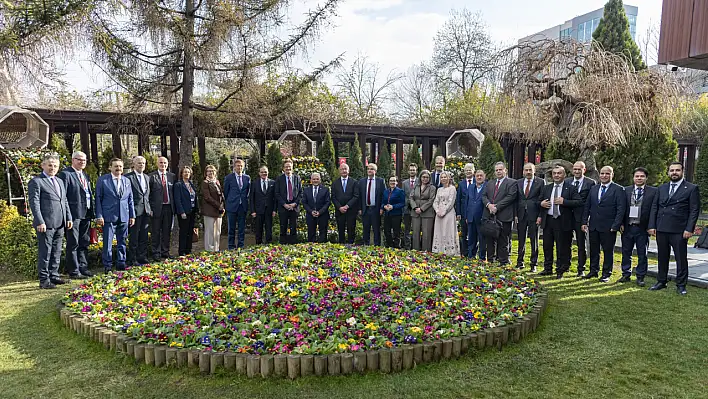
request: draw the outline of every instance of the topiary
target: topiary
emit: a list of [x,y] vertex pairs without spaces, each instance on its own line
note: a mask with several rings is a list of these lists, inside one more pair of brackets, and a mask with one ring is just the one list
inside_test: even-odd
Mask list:
[[479,164],[478,168],[484,170],[488,179],[494,178],[494,164],[501,161],[501,162],[505,162],[504,152],[498,141],[489,135],[486,135],[480,149]]
[[383,147],[380,149],[380,153],[377,165],[378,169],[377,171],[377,175],[385,180],[387,186],[389,177],[395,174],[395,168],[392,164],[392,160],[390,148],[388,143],[384,143]]
[[0,201],[0,235],[3,239],[0,242],[0,264],[13,273],[28,278],[37,278],[37,259],[38,253],[36,233],[32,225],[31,221],[19,214],[15,206],[8,206],[5,201]]
[[258,148],[254,148],[247,162],[246,167],[246,173],[248,174],[252,181],[257,181],[259,178],[259,169],[262,163],[261,157],[260,156],[260,152]]
[[281,174],[282,170],[283,157],[278,143],[272,143],[268,148],[266,159],[266,164],[269,170],[269,177],[273,179],[277,178]]
[[337,164],[335,158],[335,154],[333,141],[331,135],[328,130],[317,154],[317,158],[323,163],[325,169],[330,176],[337,176]]
[[425,169],[419,150],[419,145],[418,147],[417,139],[414,137],[412,145],[409,148],[409,150],[404,158],[405,160],[404,169],[407,170],[409,165],[413,163],[418,165],[418,170],[419,172]]
[[348,162],[350,169],[349,175],[353,178],[358,179],[362,178],[367,175],[364,169],[363,158],[358,138],[358,134],[355,135],[354,143],[350,151],[351,157]]

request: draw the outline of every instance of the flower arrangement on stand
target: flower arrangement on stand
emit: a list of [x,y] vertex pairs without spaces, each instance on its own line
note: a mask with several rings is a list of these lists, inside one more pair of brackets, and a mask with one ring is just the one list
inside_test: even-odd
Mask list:
[[445,169],[453,173],[454,178],[455,182],[459,182],[460,180],[465,178],[464,169],[465,164],[469,163],[473,163],[476,169],[478,167],[476,158],[471,156],[456,156],[446,158]]
[[289,158],[293,161],[293,168],[295,173],[300,177],[304,186],[309,186],[311,174],[316,172],[320,173],[322,180],[322,184],[329,185],[331,178],[324,165],[317,157],[311,156],[301,156],[299,157],[293,157]]

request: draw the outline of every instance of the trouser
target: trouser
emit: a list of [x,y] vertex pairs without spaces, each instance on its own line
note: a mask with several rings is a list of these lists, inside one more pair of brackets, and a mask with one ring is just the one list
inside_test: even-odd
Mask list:
[[578,248],[578,254],[577,258],[578,262],[578,272],[584,272],[587,261],[587,245],[588,238],[586,233],[582,229],[582,225],[576,222],[573,229],[575,236],[576,243]]
[[590,230],[589,236],[590,240],[590,274],[598,274],[600,271],[600,251],[602,250],[603,254],[602,277],[609,277],[612,273],[613,268],[614,248],[616,241],[616,232],[602,232],[595,230]]
[[481,260],[486,260],[486,237],[482,234],[480,230],[481,226],[481,220],[479,219],[468,224],[467,231],[467,239],[468,243],[467,248],[467,256],[470,258],[478,257]]
[[142,213],[144,215],[136,216],[135,221],[133,226],[129,228],[129,242],[127,258],[127,262],[130,266],[136,263],[144,264],[148,263],[147,256],[148,258],[148,233],[150,216],[146,213]]
[[151,231],[152,235],[151,239],[152,243],[153,257],[156,259],[165,258],[169,257],[171,233],[173,224],[173,213],[171,205],[167,204],[162,204],[161,215],[158,217],[153,217],[151,221]]
[[668,279],[669,261],[671,249],[673,249],[676,263],[676,285],[686,285],[688,277],[687,244],[688,240],[683,238],[682,233],[669,233],[657,232],[658,266],[658,273],[657,280],[661,283],[666,283]]
[[126,263],[126,240],[128,233],[128,222],[114,222],[112,223],[105,223],[103,229],[103,244],[102,260],[105,271],[111,271],[113,262],[112,245],[114,234],[117,242],[116,249],[117,254],[116,259],[116,270],[124,270]]
[[381,245],[381,216],[378,208],[374,206],[369,206],[371,207],[366,207],[362,213],[363,235],[363,245],[370,245],[370,239],[371,229],[373,228],[374,241],[374,245],[379,246]]
[[89,234],[91,219],[75,219],[73,222],[73,229],[65,229],[66,243],[66,256],[65,273],[71,276],[75,276],[85,271],[88,271],[88,248],[90,244],[90,239]]
[[417,216],[412,218],[412,249],[432,252],[432,242],[434,227],[434,217],[421,217]]
[[220,241],[222,221],[222,217],[218,217],[204,216],[204,247],[206,251],[211,252],[218,252],[220,249]]
[[632,272],[631,268],[632,260],[632,254],[636,244],[638,261],[636,269],[636,276],[642,278],[646,275],[648,267],[647,253],[649,244],[649,236],[646,230],[636,225],[628,225],[622,234],[622,272],[623,276],[631,276]]
[[511,236],[511,222],[501,222],[502,229],[501,230],[498,238],[491,237],[487,237],[487,260],[491,262],[493,261],[497,261],[502,265],[506,265],[510,263],[509,256],[511,249],[511,244],[510,240]]
[[[246,211],[239,211],[237,212],[227,212],[228,232],[228,249],[231,250],[238,248],[243,248],[245,244],[245,229]],[[236,245],[236,231],[238,227],[238,242]]]
[[406,249],[411,249],[412,247],[411,233],[412,221],[412,217],[410,213],[403,215],[403,229],[402,233],[403,237],[403,242],[402,247]]
[[294,210],[287,210],[283,209],[278,212],[279,216],[280,226],[280,244],[297,244],[297,225],[298,211]]
[[263,238],[265,231],[265,244],[270,244],[272,241],[273,219],[273,214],[271,210],[267,210],[261,214],[256,214],[256,217],[254,219],[254,225],[256,244],[259,245],[264,243]]
[[177,217],[179,226],[179,241],[178,252],[179,256],[191,254],[192,250],[193,237],[193,233],[195,222],[195,212],[189,211],[184,219],[180,216]]
[[555,253],[556,274],[559,275],[568,271],[570,267],[571,259],[571,253],[572,231],[563,231],[562,224],[560,217],[555,219],[549,216],[546,220],[546,224],[543,230],[544,268],[544,272],[553,272],[554,254],[554,246],[556,254]]
[[386,246],[392,248],[401,248],[401,225],[402,215],[384,215],[384,234],[386,241]]
[[59,228],[48,229],[43,233],[37,233],[38,243],[38,276],[40,284],[48,282],[52,279],[60,278],[59,272],[59,268],[64,232],[64,227]]
[[[338,210],[335,211],[335,216],[337,225],[338,233],[338,239],[340,244],[345,244],[345,242],[349,244],[354,244],[355,240],[356,230],[356,211],[350,208],[346,213],[342,213]],[[345,239],[345,230],[346,232],[346,242]]]
[[[315,243],[313,242],[326,243],[327,241],[327,233],[328,229],[329,215],[325,213],[315,218],[310,214],[306,216],[306,222],[308,230],[308,242]],[[319,236],[317,233],[319,229]]]
[[537,266],[538,260],[539,230],[535,219],[531,220],[527,217],[524,217],[522,221],[521,218],[517,224],[518,252],[517,265],[522,266],[524,262],[526,245],[527,232],[530,240],[531,248],[530,265],[533,267]]

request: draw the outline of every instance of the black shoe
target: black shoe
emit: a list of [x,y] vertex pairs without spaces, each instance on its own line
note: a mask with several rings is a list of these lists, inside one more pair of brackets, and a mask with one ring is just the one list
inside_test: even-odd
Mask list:
[[556,279],[560,280],[561,279],[563,278],[563,273],[559,273],[558,275],[557,273]]
[[628,275],[623,275],[618,281],[618,283],[622,283],[631,282],[631,277]]
[[578,273],[577,271],[576,277],[583,278],[585,277],[585,275],[584,271],[579,271]]
[[516,267],[519,269],[524,269],[524,267],[525,267],[523,263],[519,263],[521,264],[517,264]]
[[70,275],[69,274],[69,279],[81,280],[86,279],[89,277],[84,275],[79,273],[80,274]]
[[678,294],[681,295],[686,295],[687,293],[686,287],[683,285],[677,285],[677,287],[676,289]]
[[42,289],[55,289],[56,287],[56,285],[51,282],[43,282],[45,283],[40,283],[39,288]]
[[553,275],[553,272],[549,270],[544,270],[539,273],[540,276],[548,276]]
[[603,283],[608,283],[610,280],[610,276],[603,276],[601,277],[600,278],[600,282]]
[[530,272],[534,273],[537,272],[537,266],[533,265],[530,268]]
[[648,289],[651,291],[655,291],[665,289],[667,288],[667,284],[663,282],[658,282]]
[[644,277],[637,277],[636,279],[636,283],[639,287],[643,287],[645,286]]
[[599,277],[597,273],[594,273],[592,272],[582,277],[584,279],[598,278]]
[[67,283],[67,282],[60,278],[51,278],[50,281],[52,284],[57,285],[62,285]]
[[87,269],[84,269],[80,271],[80,274],[87,277],[92,277],[95,275]]
[[151,262],[148,259],[138,260],[138,265],[141,266],[149,264]]

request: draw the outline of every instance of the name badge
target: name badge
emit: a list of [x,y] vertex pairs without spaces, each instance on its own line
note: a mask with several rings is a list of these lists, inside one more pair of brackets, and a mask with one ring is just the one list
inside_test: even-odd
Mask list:
[[630,218],[638,218],[639,216],[639,206],[630,206],[629,215]]

